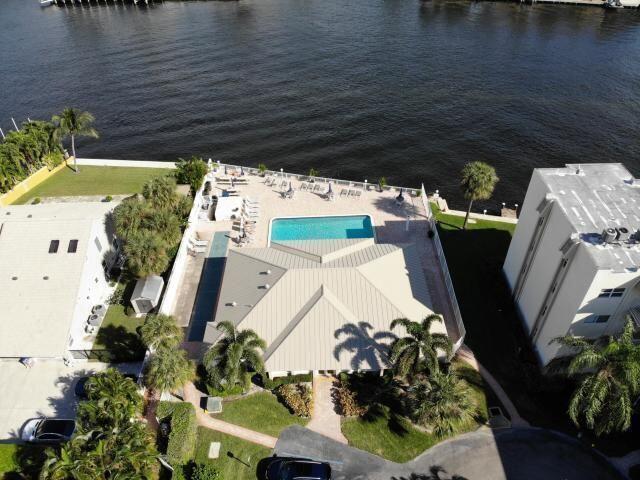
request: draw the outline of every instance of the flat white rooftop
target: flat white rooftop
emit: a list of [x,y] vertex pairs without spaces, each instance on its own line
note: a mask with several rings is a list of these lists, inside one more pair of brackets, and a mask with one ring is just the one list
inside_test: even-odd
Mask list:
[[[111,203],[66,203],[19,206],[11,206],[0,210],[0,357],[61,357],[67,349],[69,334],[86,259],[87,246],[95,223],[104,223],[106,213],[114,207]],[[57,253],[49,253],[52,240],[58,240]],[[70,240],[77,240],[75,252],[69,252]]]
[[[536,169],[536,173],[540,175],[548,191],[554,198],[564,213],[572,229],[587,247],[599,267],[606,268],[636,268],[640,263],[640,244],[635,236],[640,228],[640,180],[636,180],[622,163],[596,163],[594,164],[569,164],[562,168]],[[622,242],[604,243],[601,235],[605,229],[625,227],[633,235],[630,240]]]

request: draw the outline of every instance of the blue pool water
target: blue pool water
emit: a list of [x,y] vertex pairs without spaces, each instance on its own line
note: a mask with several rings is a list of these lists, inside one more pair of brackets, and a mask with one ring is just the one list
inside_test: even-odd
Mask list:
[[296,240],[341,239],[374,238],[374,232],[370,216],[366,215],[353,215],[347,216],[303,217],[273,219],[271,229],[271,241]]

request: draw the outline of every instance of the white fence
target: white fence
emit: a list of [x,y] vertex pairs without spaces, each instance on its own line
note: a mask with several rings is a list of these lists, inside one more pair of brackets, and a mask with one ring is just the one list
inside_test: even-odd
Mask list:
[[439,261],[443,274],[451,305],[460,337],[454,345],[454,352],[459,349],[464,341],[466,330],[462,318],[448,267],[445,256],[439,236],[435,218],[431,209],[424,185],[421,186],[421,197],[426,213],[429,222],[430,228],[433,232],[433,242],[435,246]]
[[[378,188],[378,182],[362,182],[326,177],[304,175],[300,174],[290,173],[283,171],[266,170],[262,172],[257,168],[240,166],[231,164],[227,164],[219,162],[214,162],[214,167],[218,167],[224,172],[230,173],[241,172],[251,175],[261,175],[272,176],[286,180],[308,181],[313,178],[314,182],[332,183],[337,186],[347,186],[365,189]],[[417,195],[419,189],[404,187],[386,185],[383,190],[394,190],[398,191],[402,188],[405,192]]]

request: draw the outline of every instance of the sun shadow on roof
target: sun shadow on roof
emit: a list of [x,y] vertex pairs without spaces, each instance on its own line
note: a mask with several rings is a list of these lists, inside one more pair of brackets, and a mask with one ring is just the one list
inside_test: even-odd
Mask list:
[[396,337],[393,333],[386,331],[375,332],[372,336],[369,332],[375,328],[370,323],[362,321],[356,324],[352,323],[347,324],[338,329],[334,333],[334,338],[339,339],[345,337],[341,342],[335,346],[333,354],[335,359],[339,360],[341,353],[345,351],[352,354],[351,365],[354,370],[367,369],[378,370],[384,368],[388,368],[388,347],[381,341],[386,340],[394,341]]

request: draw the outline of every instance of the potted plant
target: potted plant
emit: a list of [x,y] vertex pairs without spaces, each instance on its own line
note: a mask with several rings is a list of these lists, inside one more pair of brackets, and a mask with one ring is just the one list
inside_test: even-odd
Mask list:
[[258,164],[258,171],[260,176],[264,177],[267,170],[267,166],[263,163],[259,163],[261,164]]
[[382,193],[387,184],[386,178],[384,176],[379,178],[378,183],[379,191]]
[[314,183],[315,179],[316,178],[313,178],[318,176],[318,170],[317,170],[314,168],[310,168],[308,175],[308,180],[310,183]]

